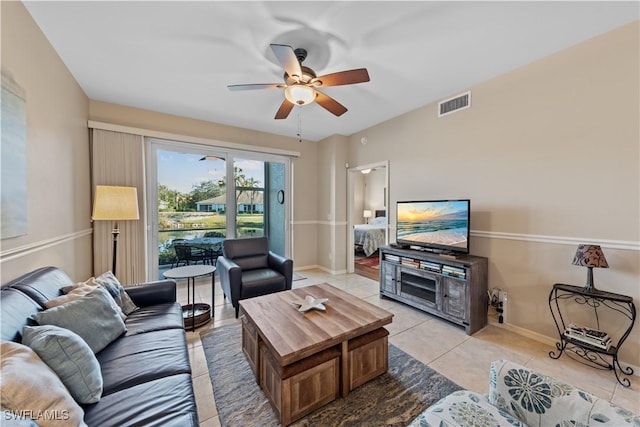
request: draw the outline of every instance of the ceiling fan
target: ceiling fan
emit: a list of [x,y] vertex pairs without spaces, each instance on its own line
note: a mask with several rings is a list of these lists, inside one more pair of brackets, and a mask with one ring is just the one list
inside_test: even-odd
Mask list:
[[336,116],[340,116],[346,112],[347,108],[329,96],[319,91],[318,88],[367,82],[370,80],[366,68],[361,68],[333,73],[317,77],[315,72],[311,68],[303,66],[302,62],[306,59],[307,51],[301,48],[293,49],[290,45],[272,44],[270,46],[284,70],[284,83],[227,85],[231,91],[279,88],[284,88],[285,97],[276,114],[274,119],[286,119],[295,105],[306,105],[315,102]]

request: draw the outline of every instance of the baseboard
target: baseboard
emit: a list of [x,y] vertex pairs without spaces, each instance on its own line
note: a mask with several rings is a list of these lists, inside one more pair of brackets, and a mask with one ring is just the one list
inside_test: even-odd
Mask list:
[[296,267],[295,266],[294,271],[301,271],[314,269],[318,269],[330,274],[334,275],[343,274],[347,274],[347,270],[346,269],[338,270],[332,270],[326,267],[319,265],[309,265],[307,266]]

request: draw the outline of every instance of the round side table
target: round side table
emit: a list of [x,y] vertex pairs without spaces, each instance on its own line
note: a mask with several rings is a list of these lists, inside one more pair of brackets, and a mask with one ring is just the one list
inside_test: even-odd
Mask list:
[[185,329],[191,327],[192,331],[210,321],[212,313],[212,306],[205,303],[195,303],[195,279],[199,277],[210,275],[212,279],[212,303],[214,303],[214,278],[215,267],[208,265],[192,265],[174,268],[163,273],[163,277],[176,280],[181,279],[187,279],[187,304],[182,306],[184,325]]

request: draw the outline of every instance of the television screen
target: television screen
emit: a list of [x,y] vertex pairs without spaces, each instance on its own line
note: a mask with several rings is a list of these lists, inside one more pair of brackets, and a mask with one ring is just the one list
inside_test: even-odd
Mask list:
[[396,243],[404,245],[420,246],[438,251],[445,251],[469,253],[469,232],[470,200],[408,201],[397,202]]

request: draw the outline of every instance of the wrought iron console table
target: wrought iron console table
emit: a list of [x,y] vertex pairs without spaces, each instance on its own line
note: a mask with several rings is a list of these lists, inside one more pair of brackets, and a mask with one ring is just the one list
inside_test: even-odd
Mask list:
[[[598,290],[586,290],[582,287],[555,283],[549,295],[549,307],[558,331],[561,340],[555,344],[558,352],[550,351],[549,356],[554,359],[558,359],[565,350],[570,351],[580,357],[582,363],[600,369],[613,370],[617,380],[623,387],[630,387],[630,380],[622,375],[629,376],[634,374],[631,367],[624,368],[619,364],[618,353],[620,348],[629,335],[634,325],[636,317],[636,310],[632,297]],[[575,303],[593,308],[596,322],[596,328],[600,330],[600,322],[597,309],[608,309],[616,311],[629,321],[628,326],[616,343],[605,349],[565,335],[567,326],[559,301],[571,300]]]

